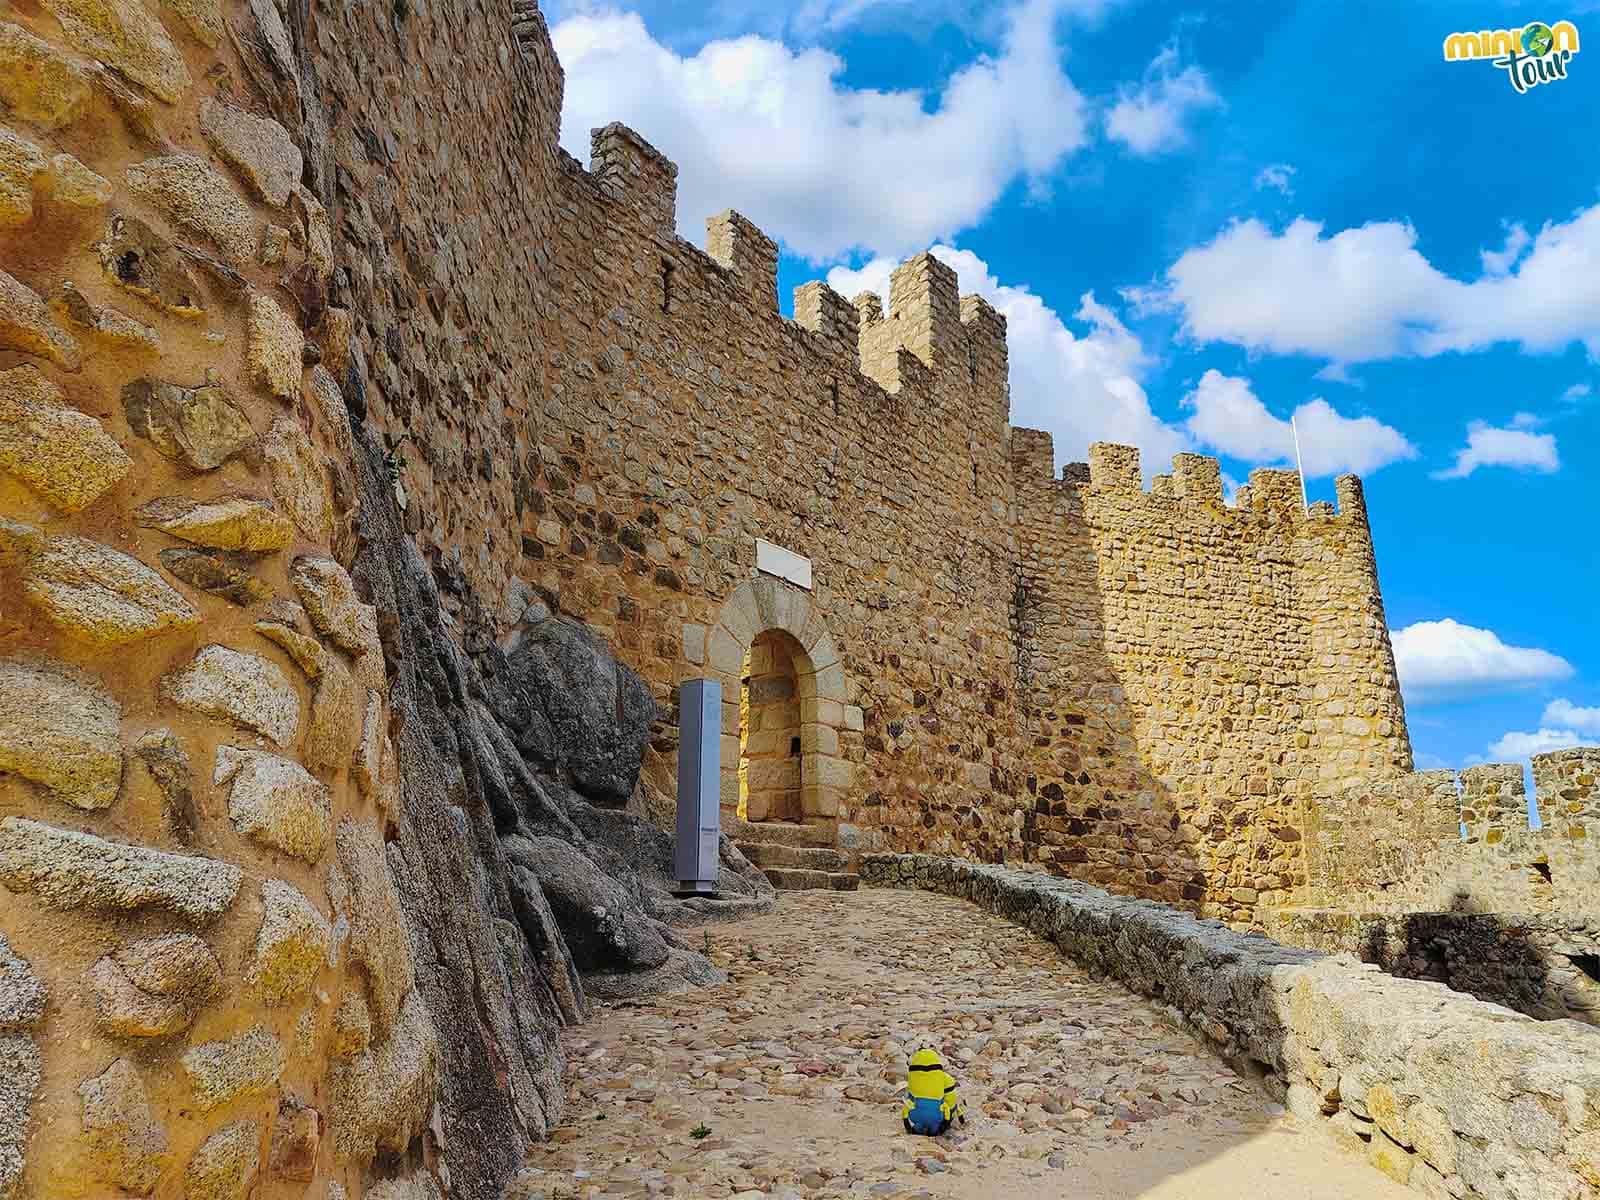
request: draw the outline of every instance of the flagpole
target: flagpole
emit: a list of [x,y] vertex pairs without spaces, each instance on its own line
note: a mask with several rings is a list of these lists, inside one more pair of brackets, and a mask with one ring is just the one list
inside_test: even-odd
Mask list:
[[1293,414],[1291,414],[1291,428],[1295,445],[1297,469],[1301,484],[1303,512],[1308,515],[1309,511],[1309,506],[1297,427]]

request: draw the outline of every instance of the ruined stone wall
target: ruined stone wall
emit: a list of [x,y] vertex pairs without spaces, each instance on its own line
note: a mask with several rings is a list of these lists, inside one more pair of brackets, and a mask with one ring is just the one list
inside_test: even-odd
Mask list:
[[1356,783],[1314,796],[1307,808],[1309,874],[1306,887],[1290,900],[1297,906],[1367,913],[1463,911],[1475,913],[1584,915],[1600,913],[1600,814],[1593,803],[1600,751],[1589,746],[1532,757],[1536,809],[1551,816],[1540,828],[1531,828],[1522,764],[1482,764],[1455,772],[1447,770],[1420,772],[1371,783]]
[[360,507],[349,468],[353,435],[340,391],[305,338],[332,268],[330,228],[298,146],[250,83],[292,67],[290,39],[274,6],[48,0],[0,14],[0,740],[0,1197],[262,1196],[358,1194],[375,1155],[403,1153],[428,1122],[440,1057],[434,1023],[416,990],[413,951],[384,846],[395,819],[397,768],[389,734],[389,682],[374,609],[358,599],[337,557]]
[[1019,672],[1030,731],[1028,842],[1038,860],[1075,877],[1179,903],[1234,920],[1248,920],[1258,903],[1279,903],[1305,881],[1302,834],[1306,799],[1332,781],[1379,777],[1410,768],[1410,754],[1358,480],[1338,480],[1342,512],[1321,504],[1304,513],[1294,473],[1257,470],[1232,507],[1224,505],[1216,460],[1185,454],[1145,493],[1136,450],[1097,444],[1087,465],[1069,466],[1055,480],[1049,435],[1018,429],[1012,433],[1021,558],[1014,597]]
[[1540,828],[1530,828],[1522,764],[1483,764],[1455,772],[1441,769],[1348,786],[1315,797],[1306,809],[1307,885],[1285,907],[1260,909],[1256,919],[1272,936],[1294,945],[1352,953],[1402,977],[1431,979],[1534,1016],[1600,1022],[1600,824],[1592,806],[1597,750],[1582,748],[1534,756],[1535,804],[1552,817]]

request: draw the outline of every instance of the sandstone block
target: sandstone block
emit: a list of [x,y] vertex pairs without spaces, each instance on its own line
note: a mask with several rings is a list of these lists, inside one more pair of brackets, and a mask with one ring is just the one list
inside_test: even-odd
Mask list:
[[308,540],[326,545],[332,541],[333,515],[327,484],[317,452],[297,419],[281,415],[274,423],[262,446],[278,507],[290,518]]
[[221,42],[225,34],[220,0],[163,0],[164,6],[179,14],[188,25],[194,37],[208,48],[215,49]]
[[0,372],[0,469],[17,477],[29,488],[62,512],[74,512],[90,505],[129,472],[133,462],[96,418],[63,404],[61,390],[32,366],[23,365]]
[[134,746],[135,754],[161,792],[163,813],[168,831],[178,840],[187,844],[192,840],[197,827],[197,814],[191,788],[191,769],[189,759],[181,744],[169,729],[156,729],[144,733]]
[[335,1149],[340,1160],[368,1163],[379,1149],[401,1152],[423,1126],[433,1102],[439,1064],[437,1035],[420,996],[414,990],[407,995],[387,1039],[351,1060],[332,1065],[328,1078],[330,1119]]
[[220,998],[224,989],[221,967],[205,942],[190,934],[169,934],[128,944],[94,964],[87,976],[95,995],[98,1025],[111,1036],[126,1038],[160,1038],[187,1030],[202,1008]]
[[198,625],[199,612],[156,573],[137,560],[92,540],[68,536],[51,537],[31,528],[0,519],[0,552],[18,564],[23,593],[58,629],[96,648],[111,647]]
[[42,1064],[37,1046],[31,1037],[20,1034],[0,1034],[0,1200],[16,1200],[24,1164],[32,1104],[38,1092],[42,1075]]
[[[354,455],[353,436],[349,411],[338,383],[326,367],[320,363],[311,370],[311,392],[316,401],[320,420],[329,433],[339,454],[348,460]],[[322,325],[326,331],[334,323],[331,319],[334,310],[330,310]],[[326,359],[332,352],[325,350],[324,355]]]
[[182,56],[172,43],[158,20],[137,0],[44,0],[44,5],[61,24],[69,42],[80,51],[114,67],[170,104],[176,102],[192,81]]
[[253,573],[254,559],[245,553],[203,548],[172,547],[160,551],[159,558],[163,567],[177,578],[193,587],[222,597],[237,605],[245,607],[270,600],[274,591]]
[[73,121],[89,102],[92,92],[87,74],[79,64],[19,26],[8,22],[0,22],[0,98],[16,117],[46,129],[56,129]]
[[45,176],[49,167],[49,160],[39,147],[11,130],[0,125],[0,225],[23,225],[32,218],[35,183]]
[[330,791],[298,763],[270,753],[225,746],[218,749],[214,783],[233,781],[228,800],[230,817],[241,834],[313,863],[321,858],[331,832]]
[[314,770],[336,771],[351,764],[362,733],[362,712],[359,699],[361,692],[350,672],[336,656],[330,653],[326,658],[311,705],[311,714],[303,749],[303,760]]
[[11,349],[49,360],[70,371],[77,371],[81,365],[81,350],[76,340],[56,323],[44,302],[36,293],[4,271],[0,269],[0,349]]
[[102,208],[110,202],[113,192],[110,182],[91,170],[70,154],[60,153],[51,157],[45,181],[53,200],[58,203],[85,209]]
[[196,1102],[202,1112],[208,1112],[239,1098],[268,1091],[276,1085],[286,1065],[285,1052],[279,1040],[263,1025],[258,1024],[230,1039],[205,1043],[189,1049],[180,1060],[194,1090]]
[[148,1196],[156,1184],[169,1148],[165,1129],[152,1112],[147,1092],[137,1071],[127,1060],[118,1058],[100,1075],[84,1081],[78,1088],[84,1147],[98,1179],[139,1196]]
[[188,667],[161,680],[161,694],[179,707],[223,720],[264,735],[281,747],[292,743],[299,726],[299,695],[279,668],[265,658],[214,644],[202,647]]
[[127,168],[124,176],[130,192],[168,214],[180,229],[215,246],[230,265],[241,268],[252,261],[258,241],[258,224],[254,215],[229,182],[202,159],[192,154],[175,154],[148,159]]
[[1416,1152],[1444,1176],[1454,1175],[1456,1169],[1455,1134],[1443,1112],[1429,1103],[1415,1103],[1407,1113],[1407,1128]]
[[10,771],[45,788],[52,798],[81,809],[95,810],[109,807],[117,798],[122,774],[122,755],[119,730],[121,711],[114,698],[88,676],[66,668],[54,668],[19,660],[0,660],[0,770]]
[[359,601],[348,573],[334,560],[323,557],[302,557],[295,560],[291,573],[291,580],[307,613],[318,632],[348,653],[359,654],[369,649],[369,637],[362,625],[371,619],[375,630],[375,616],[370,618],[361,610],[370,608]]
[[294,661],[297,667],[310,679],[318,679],[335,657],[316,638],[306,634],[281,620],[268,619],[256,622],[254,626],[256,631],[285,650]]
[[275,120],[257,116],[212,98],[206,98],[199,107],[199,129],[212,148],[244,177],[257,197],[276,207],[284,207],[301,176],[303,161],[301,153],[291,140],[286,130]]
[[14,954],[4,934],[0,932],[0,1033],[11,1033],[31,1029],[42,1019],[48,999],[47,990],[27,962]]
[[214,470],[255,441],[255,432],[244,410],[218,385],[208,384],[190,388],[143,377],[124,386],[120,397],[132,432],[151,441],[160,454],[195,471]]
[[36,895],[43,905],[57,909],[88,909],[108,912],[158,908],[191,922],[209,922],[232,905],[243,873],[227,862],[114,843],[89,834],[61,829],[23,818],[9,817],[0,820],[0,881],[14,893]]
[[141,526],[158,529],[180,539],[211,548],[261,553],[286,549],[293,541],[293,526],[267,502],[247,496],[231,496],[201,503],[184,497],[168,497],[149,502],[135,511],[134,518]]
[[156,356],[161,352],[160,338],[155,330],[110,307],[95,305],[69,281],[64,281],[50,304],[51,312],[65,323],[108,346],[137,349]]
[[347,1060],[365,1052],[371,1044],[372,1032],[370,1013],[366,1001],[358,987],[346,990],[334,1015],[333,1024],[333,1042],[330,1052],[336,1059]]
[[127,1039],[163,1038],[182,1032],[192,1023],[193,1015],[186,1006],[176,999],[149,994],[134,986],[114,960],[108,957],[97,961],[85,975],[95,998],[97,1026],[108,1036]]
[[336,838],[337,861],[329,868],[328,890],[336,911],[347,917],[350,927],[349,953],[352,961],[365,973],[372,1004],[374,1024],[380,1035],[386,1034],[397,1018],[402,1001],[414,984],[414,968],[405,918],[401,910],[381,837],[374,827],[346,818],[339,823]]
[[1368,1148],[1368,1161],[1380,1171],[1401,1185],[1407,1185],[1416,1159],[1380,1130],[1375,1130]]
[[187,317],[201,317],[204,313],[203,294],[185,258],[174,246],[137,218],[118,214],[111,217],[106,236],[94,246],[102,268],[110,279],[158,308]]
[[207,1139],[196,1151],[185,1169],[185,1200],[246,1200],[254,1188],[260,1170],[260,1131],[256,1121],[244,1120],[227,1125]]
[[304,337],[299,327],[271,297],[259,292],[250,293],[247,329],[247,361],[252,379],[271,394],[283,400],[299,395],[303,367]]
[[321,1135],[322,1118],[317,1110],[291,1097],[286,1097],[280,1104],[275,1117],[271,1141],[270,1170],[276,1178],[307,1182],[314,1178]]
[[250,981],[260,987],[267,1004],[277,1006],[298,998],[308,991],[327,958],[332,942],[332,930],[328,921],[304,895],[291,885],[279,880],[266,880],[262,886],[264,917],[258,935],[250,975]]

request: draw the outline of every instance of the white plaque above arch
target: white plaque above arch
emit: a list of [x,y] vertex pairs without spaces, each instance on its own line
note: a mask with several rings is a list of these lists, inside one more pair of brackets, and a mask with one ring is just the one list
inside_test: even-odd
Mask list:
[[758,571],[780,578],[808,591],[812,590],[812,567],[811,560],[785,548],[758,538],[756,542],[756,564]]

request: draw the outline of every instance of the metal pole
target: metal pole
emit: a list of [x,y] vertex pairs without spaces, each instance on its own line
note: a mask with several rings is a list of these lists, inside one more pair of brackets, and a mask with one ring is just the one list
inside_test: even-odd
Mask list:
[[1308,515],[1309,511],[1309,505],[1297,428],[1293,414],[1291,414],[1291,428],[1295,446],[1297,469],[1301,485],[1303,512]]

